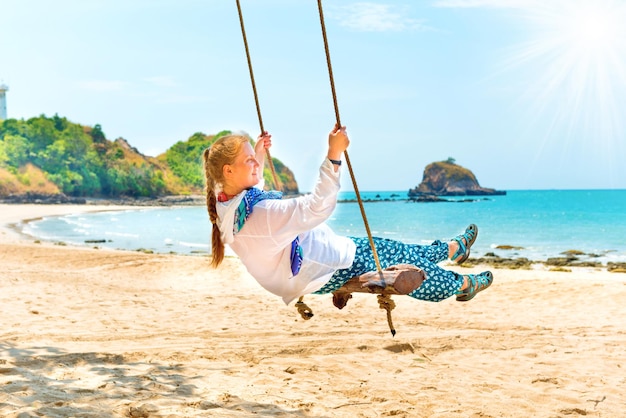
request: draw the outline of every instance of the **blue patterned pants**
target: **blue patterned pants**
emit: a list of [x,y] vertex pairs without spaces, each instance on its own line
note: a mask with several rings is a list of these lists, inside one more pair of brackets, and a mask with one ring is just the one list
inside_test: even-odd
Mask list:
[[[383,270],[392,265],[401,264],[412,264],[424,271],[426,278],[419,288],[411,292],[409,296],[421,300],[439,302],[455,294],[463,284],[463,276],[455,272],[443,269],[436,264],[447,259],[449,248],[447,243],[436,241],[429,245],[406,244],[399,241],[374,237],[374,242],[380,263]],[[356,252],[354,261],[351,267],[336,271],[328,282],[314,294],[320,294],[331,293],[337,290],[352,278],[377,269],[372,250],[368,238],[350,238],[356,243]]]

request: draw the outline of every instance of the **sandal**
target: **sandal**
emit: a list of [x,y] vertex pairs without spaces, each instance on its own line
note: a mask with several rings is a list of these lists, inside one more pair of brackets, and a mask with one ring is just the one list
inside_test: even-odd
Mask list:
[[458,236],[452,239],[457,242],[459,247],[455,253],[451,258],[452,261],[455,261],[459,264],[461,264],[469,258],[470,254],[470,248],[476,240],[478,232],[478,227],[474,224],[470,224],[462,235]]
[[490,271],[486,271],[476,275],[470,274],[465,276],[468,280],[468,288],[462,291],[460,289],[457,293],[456,300],[461,302],[468,301],[475,297],[477,293],[478,293],[486,289],[492,284],[493,280],[493,275]]

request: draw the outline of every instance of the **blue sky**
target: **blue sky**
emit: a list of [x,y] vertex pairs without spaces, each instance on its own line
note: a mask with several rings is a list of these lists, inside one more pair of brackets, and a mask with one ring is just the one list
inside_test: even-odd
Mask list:
[[[324,0],[323,6],[341,122],[348,127],[351,140],[349,154],[360,190],[407,190],[420,183],[425,165],[451,157],[474,172],[482,186],[508,190],[541,189],[626,188],[626,29],[626,2],[619,0],[462,0],[368,1]],[[244,131],[256,138],[259,128],[235,0],[2,0],[0,30],[0,81],[10,86],[7,95],[8,117],[18,119],[57,114],[84,125],[100,124],[108,139],[124,138],[146,155],[156,155],[195,132]],[[273,155],[292,168],[302,191],[310,191],[326,149],[327,133],[336,121],[316,0],[240,0],[264,125],[273,135]],[[353,189],[346,169],[343,181],[345,191]]]

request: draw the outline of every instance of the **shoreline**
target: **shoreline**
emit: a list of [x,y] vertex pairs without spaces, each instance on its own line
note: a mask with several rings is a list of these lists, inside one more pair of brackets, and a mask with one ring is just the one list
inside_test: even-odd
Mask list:
[[[120,201],[92,199],[83,204],[0,203],[0,211],[7,214],[13,221],[4,224],[5,229],[9,228],[26,240],[38,241],[38,239],[22,232],[18,225],[53,216],[61,216],[78,213],[168,208],[195,206],[202,206],[201,197],[195,196],[178,196],[162,199],[154,199],[124,200]],[[626,262],[610,262],[604,263],[594,260],[594,255],[585,253],[575,250],[569,250],[556,257],[549,258],[545,260],[531,260],[525,257],[513,257],[499,256],[492,252],[488,252],[481,256],[471,256],[463,266],[472,267],[478,265],[486,265],[491,267],[518,270],[546,269],[550,271],[570,272],[574,269],[595,269],[604,270],[614,273],[626,273]],[[132,251],[162,254],[175,254],[191,256],[204,256],[210,254],[205,251],[186,253],[152,251],[141,248],[131,249],[116,248],[120,251]],[[28,208],[39,215],[24,219],[18,216],[13,212],[22,212],[22,208]],[[88,247],[96,242],[85,242],[83,246],[61,241],[43,240],[48,243],[81,247]],[[502,250],[520,250],[519,246],[509,248],[495,248]],[[109,249],[114,249],[110,247],[103,247]]]
[[[451,298],[436,304],[395,295],[392,315],[397,334],[391,338],[384,314],[373,295],[356,294],[341,311],[333,307],[331,295],[309,295],[304,299],[316,316],[305,322],[294,309],[259,287],[236,258],[228,257],[218,269],[210,268],[207,258],[32,243],[5,226],[26,219],[79,211],[135,208],[126,206],[0,205],[0,253],[2,257],[0,304],[3,308],[3,325],[0,329],[0,416],[24,416],[183,417],[228,417],[269,416],[365,418],[393,415],[398,417],[463,418],[470,416],[577,416],[600,417],[621,415],[626,402],[623,351],[626,341],[623,325],[626,276],[582,267],[571,273],[530,270],[494,269],[495,283],[468,303],[460,303]],[[486,266],[446,266],[462,274],[478,272]]]
[[30,222],[46,217],[61,216],[72,214],[95,212],[114,211],[135,210],[139,206],[129,205],[107,204],[47,204],[29,203],[25,204],[15,203],[0,203],[0,243],[7,239],[13,242],[23,242],[32,240],[33,238],[21,232],[18,227],[19,224]]

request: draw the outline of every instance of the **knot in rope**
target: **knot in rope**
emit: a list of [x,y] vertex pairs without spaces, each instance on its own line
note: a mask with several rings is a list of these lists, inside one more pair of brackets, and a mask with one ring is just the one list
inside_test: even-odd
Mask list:
[[305,320],[307,320],[311,319],[314,315],[311,309],[303,301],[303,297],[300,297],[298,301],[295,305],[302,318]]
[[380,309],[386,309],[387,320],[391,334],[395,336],[396,332],[392,322],[391,311],[396,307],[395,302],[391,298],[389,294],[379,294],[377,297]]

